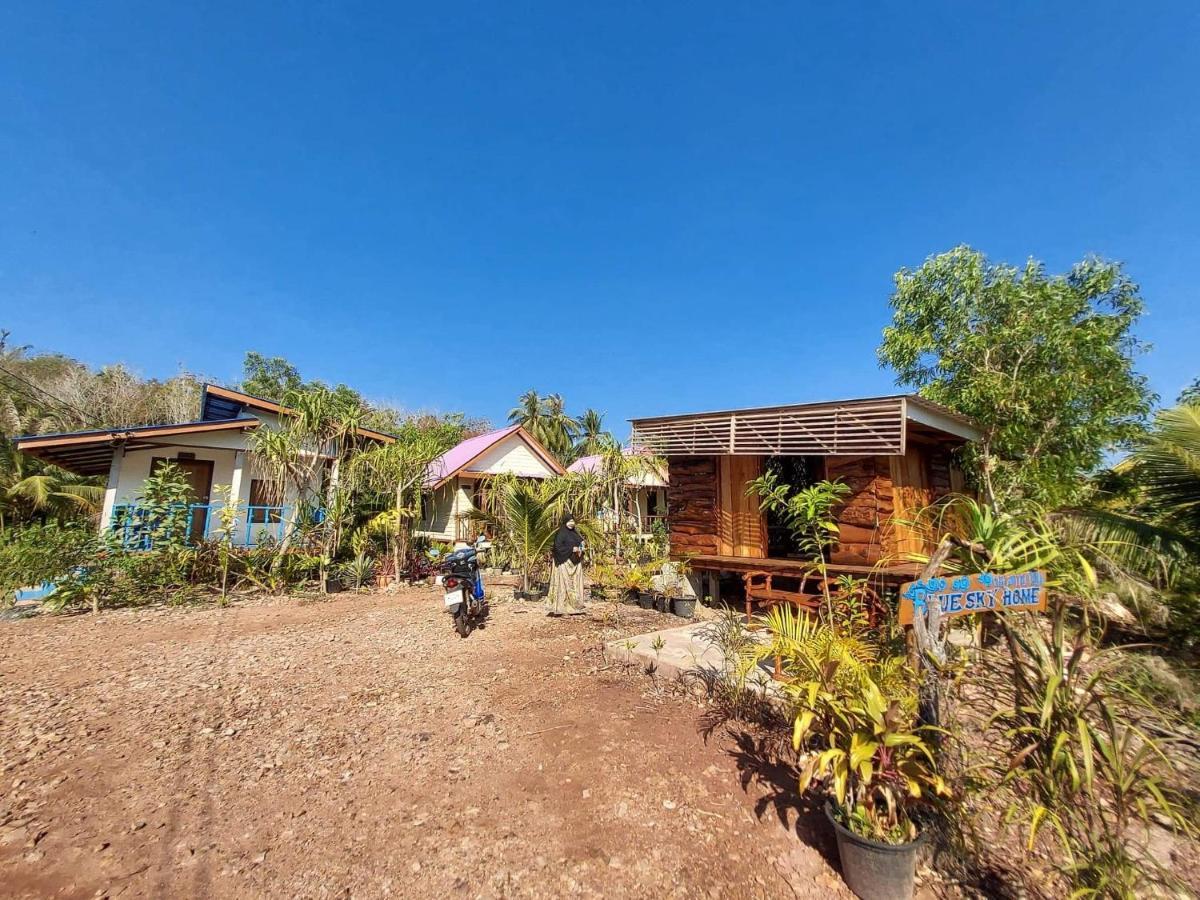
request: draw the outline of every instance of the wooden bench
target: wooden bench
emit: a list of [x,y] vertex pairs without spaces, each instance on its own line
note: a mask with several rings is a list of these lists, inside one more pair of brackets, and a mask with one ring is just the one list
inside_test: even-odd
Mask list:
[[[748,571],[743,574],[745,593],[745,604],[747,623],[751,621],[754,604],[758,603],[767,608],[782,603],[790,603],[808,612],[814,612],[819,608],[822,598],[812,574],[778,576],[768,571]],[[775,587],[772,580],[776,577],[783,577],[789,580],[799,581],[799,590],[793,591]],[[812,590],[808,590],[810,582],[814,582]]]

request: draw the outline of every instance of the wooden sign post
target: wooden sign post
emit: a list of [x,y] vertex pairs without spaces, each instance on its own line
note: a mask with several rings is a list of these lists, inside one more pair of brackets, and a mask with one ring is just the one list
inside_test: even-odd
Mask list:
[[903,626],[913,625],[914,610],[923,613],[929,604],[938,603],[942,617],[952,617],[972,613],[998,610],[1013,611],[1045,611],[1047,607],[1046,575],[1038,570],[1016,574],[977,573],[966,575],[932,577],[925,580],[905,583],[900,589],[899,623]]

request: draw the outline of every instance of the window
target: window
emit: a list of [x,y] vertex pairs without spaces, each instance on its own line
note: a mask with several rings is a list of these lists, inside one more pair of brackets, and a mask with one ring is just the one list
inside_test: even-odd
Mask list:
[[249,503],[249,524],[258,524],[279,523],[282,519],[282,511],[278,504],[281,493],[278,489],[276,482],[263,479],[252,479],[251,483]]

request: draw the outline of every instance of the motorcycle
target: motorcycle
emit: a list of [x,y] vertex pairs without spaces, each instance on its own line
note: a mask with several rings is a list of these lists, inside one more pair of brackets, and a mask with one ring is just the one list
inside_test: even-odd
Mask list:
[[441,574],[436,577],[435,583],[444,589],[443,601],[445,609],[453,617],[456,631],[463,639],[486,617],[488,610],[481,570],[479,565],[480,555],[490,549],[491,543],[481,536],[473,546],[465,546],[453,552],[440,562]]

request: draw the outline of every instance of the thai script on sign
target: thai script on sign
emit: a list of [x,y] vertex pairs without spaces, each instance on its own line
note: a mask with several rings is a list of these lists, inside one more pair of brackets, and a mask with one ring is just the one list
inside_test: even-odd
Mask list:
[[981,573],[934,578],[906,583],[901,587],[900,596],[899,619],[901,625],[912,625],[915,610],[923,613],[929,603],[939,603],[943,617],[999,610],[1045,611],[1047,607],[1046,575],[1039,570],[1015,574]]

